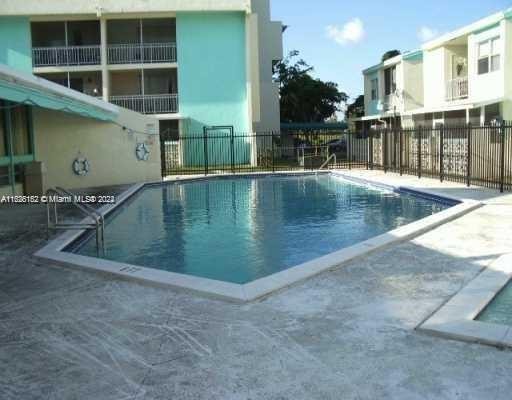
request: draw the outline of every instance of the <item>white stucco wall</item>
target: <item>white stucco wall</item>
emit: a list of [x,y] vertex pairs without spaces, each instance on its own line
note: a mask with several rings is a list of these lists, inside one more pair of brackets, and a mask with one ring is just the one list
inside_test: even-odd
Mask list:
[[[114,123],[95,120],[61,112],[35,108],[33,114],[36,160],[43,162],[47,170],[46,187],[60,186],[71,189],[159,180],[161,176],[161,166],[159,137],[157,134],[149,136],[141,133],[130,133]],[[152,117],[121,109],[117,122],[122,125],[141,132],[151,131],[158,132],[158,121]],[[90,164],[90,172],[85,176],[76,176],[72,169],[72,163],[79,156],[86,158]],[[144,142],[148,145],[150,156],[148,161],[138,161],[135,155],[135,147],[138,142]]]
[[282,22],[271,20],[269,0],[258,0],[253,2],[252,14],[248,20],[248,56],[251,90],[253,130],[257,132],[279,131],[280,127],[280,113],[277,83],[273,82],[272,61],[283,59],[282,28]]
[[[505,75],[504,77],[505,81],[505,97],[512,99],[512,20],[506,20],[504,23],[505,41],[505,45],[504,49],[505,55],[504,57],[505,61],[505,67],[504,71]],[[510,118],[512,121],[512,114]]]
[[[368,116],[375,115],[379,113],[378,107],[379,99],[382,93],[380,88],[381,82],[381,76],[380,71],[373,71],[375,72],[368,73],[364,75],[364,91],[365,111],[365,115]],[[372,100],[371,95],[371,81],[378,78],[379,83],[378,96],[376,100]]]
[[[503,97],[505,93],[505,82],[504,78],[505,74],[505,59],[504,54],[506,40],[505,29],[505,20],[499,26],[482,32],[470,35],[468,39],[468,72],[470,100],[474,102],[484,102],[489,101]],[[500,54],[502,55],[500,61],[501,63],[499,71],[491,72],[482,75],[478,75],[478,44],[484,41],[498,36],[502,37]]]
[[424,82],[424,102],[426,108],[432,108],[443,105],[445,102],[445,91],[446,71],[445,67],[446,51],[444,47],[439,47],[434,49],[425,51],[424,54],[423,70]]
[[424,99],[423,59],[418,59],[414,60],[403,60],[403,90],[404,110],[407,111],[423,107]]
[[396,106],[396,112],[401,113],[404,111],[404,95],[405,87],[404,68],[404,64],[401,60],[396,66],[396,87],[398,96],[391,96],[391,108],[392,112]]
[[[408,81],[406,84],[406,74],[414,74],[413,69],[407,71],[401,56],[397,56],[382,63],[368,70],[364,73],[365,116],[382,115],[386,115],[390,116],[395,113],[403,113],[405,109],[405,102],[408,95]],[[385,70],[394,66],[396,69],[396,93],[392,93],[389,97],[389,108],[386,114],[383,106],[386,100],[385,87]],[[371,81],[376,78],[378,79],[378,96],[377,100],[371,100]],[[416,92],[415,88],[411,89]]]
[[507,100],[503,102],[501,106],[502,117],[505,121],[512,122],[512,100]]

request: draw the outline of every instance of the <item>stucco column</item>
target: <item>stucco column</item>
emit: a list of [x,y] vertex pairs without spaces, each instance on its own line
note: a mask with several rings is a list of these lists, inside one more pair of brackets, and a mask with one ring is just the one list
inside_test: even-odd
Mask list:
[[107,20],[104,18],[100,18],[100,26],[101,48],[101,61],[102,83],[102,95],[104,101],[109,101],[110,93],[110,78],[108,68],[107,38]]
[[507,100],[503,102],[501,106],[501,111],[503,120],[508,122],[511,121],[512,121],[512,101]]

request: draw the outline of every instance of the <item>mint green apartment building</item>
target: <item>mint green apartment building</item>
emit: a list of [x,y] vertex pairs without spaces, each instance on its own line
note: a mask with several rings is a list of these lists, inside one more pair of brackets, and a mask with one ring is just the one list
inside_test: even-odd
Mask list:
[[[204,127],[228,126],[238,133],[278,131],[280,126],[278,88],[272,77],[274,63],[282,58],[282,23],[271,21],[269,0],[137,0],[126,2],[111,0],[90,1],[28,0],[22,2],[7,0],[0,3],[0,14],[5,21],[13,21],[9,29],[21,32],[18,36],[25,51],[17,57],[25,60],[30,66],[24,65],[25,70],[45,79],[122,108],[150,116],[158,121],[158,130],[162,139],[162,146],[179,146],[178,136],[202,135]],[[182,164],[201,163],[191,158],[191,152],[181,146],[176,153]],[[236,160],[250,162],[251,147],[256,144],[247,143],[247,160]]]

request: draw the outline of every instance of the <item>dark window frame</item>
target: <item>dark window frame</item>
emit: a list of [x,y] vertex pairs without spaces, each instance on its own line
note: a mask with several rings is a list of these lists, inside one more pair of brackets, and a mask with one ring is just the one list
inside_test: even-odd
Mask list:
[[384,70],[385,95],[391,95],[396,92],[397,85],[396,78],[396,65],[392,65],[394,66],[389,67]]

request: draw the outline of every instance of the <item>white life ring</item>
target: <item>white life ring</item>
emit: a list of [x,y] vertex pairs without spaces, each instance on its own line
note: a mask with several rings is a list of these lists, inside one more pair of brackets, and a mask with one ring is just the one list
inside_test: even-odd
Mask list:
[[74,173],[79,176],[84,176],[88,174],[90,169],[90,165],[87,159],[82,157],[77,157],[73,162],[72,168]]
[[147,161],[149,158],[150,152],[146,144],[144,143],[138,143],[136,146],[136,148],[135,152],[136,156],[139,161]]

